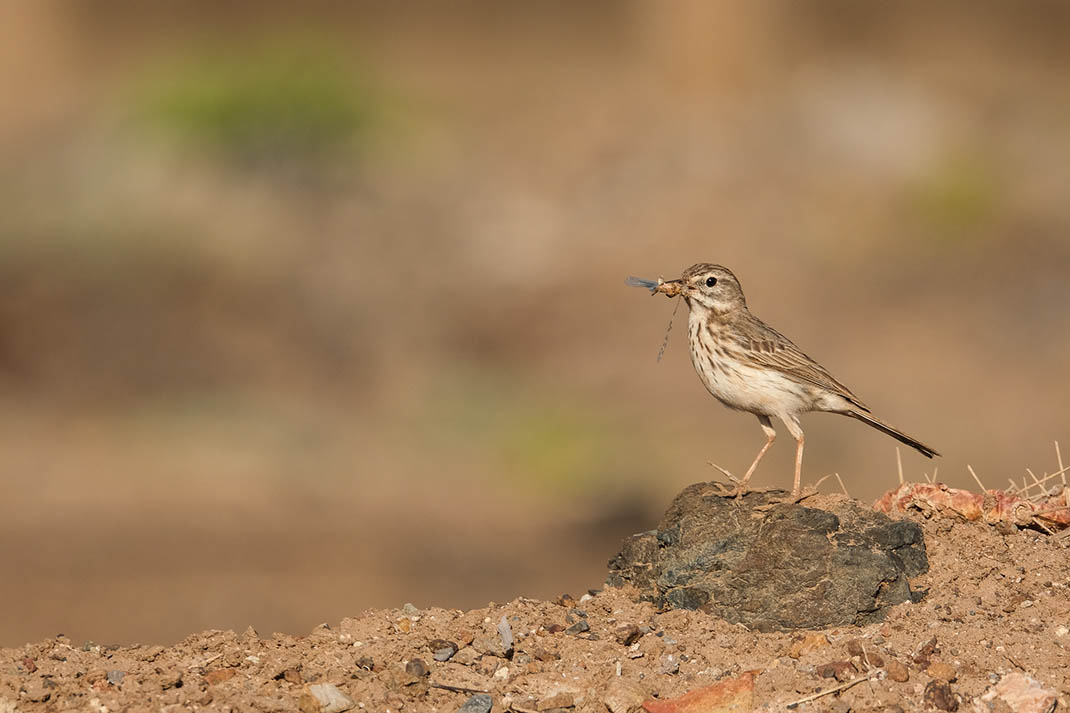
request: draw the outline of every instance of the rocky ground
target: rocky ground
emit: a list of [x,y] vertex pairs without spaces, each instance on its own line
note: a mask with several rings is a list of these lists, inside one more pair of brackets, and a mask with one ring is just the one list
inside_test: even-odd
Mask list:
[[[78,709],[97,712],[154,710],[311,711],[537,711],[593,712],[664,711],[775,710],[854,681],[854,685],[797,705],[799,711],[925,710],[1038,711],[1070,705],[1070,539],[1040,532],[942,520],[922,520],[930,566],[911,586],[929,592],[920,602],[895,605],[884,621],[804,633],[758,633],[701,611],[661,610],[638,600],[635,589],[604,587],[547,602],[521,598],[468,611],[412,607],[373,611],[319,627],[305,636],[208,630],[171,646],[116,647],[58,638],[0,651],[0,713]],[[836,505],[833,497],[808,500],[810,507]]]

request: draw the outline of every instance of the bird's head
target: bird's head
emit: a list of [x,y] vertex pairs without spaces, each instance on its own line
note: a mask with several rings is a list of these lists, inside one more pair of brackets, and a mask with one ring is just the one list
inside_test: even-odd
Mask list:
[[658,287],[658,291],[671,296],[681,294],[687,302],[690,310],[701,309],[720,314],[728,313],[746,307],[745,299],[739,281],[733,273],[723,266],[706,263],[700,263],[692,266],[683,272],[681,278],[664,282]]

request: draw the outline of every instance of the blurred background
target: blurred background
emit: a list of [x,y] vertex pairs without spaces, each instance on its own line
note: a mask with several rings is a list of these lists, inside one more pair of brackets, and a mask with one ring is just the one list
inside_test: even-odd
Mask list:
[[[969,487],[968,462],[992,488],[1025,471],[1055,471],[1054,439],[1070,451],[1067,305],[1070,300],[1070,6],[1056,1],[924,3],[654,1],[395,3],[182,2],[14,0],[0,4],[0,605],[0,646],[66,633],[77,641],[169,643],[206,627],[301,632],[375,606],[478,606],[519,596],[546,597],[598,587],[622,536],[652,527],[681,486],[716,476],[707,460],[741,473],[764,440],[755,418],[725,410],[703,390],[688,360],[682,307],[664,360],[655,361],[674,304],[624,286],[625,275],[673,277],[695,261],[722,262],[739,274],[754,312],[794,339],[886,419],[945,453],[934,463],[904,448],[904,472]],[[870,500],[897,484],[895,441],[846,418],[809,415],[804,480],[838,471],[854,496]],[[754,480],[762,486],[790,484],[794,447],[784,430]]]

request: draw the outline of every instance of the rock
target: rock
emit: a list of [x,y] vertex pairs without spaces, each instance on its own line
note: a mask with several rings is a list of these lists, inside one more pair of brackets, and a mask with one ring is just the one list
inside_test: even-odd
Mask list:
[[428,647],[432,652],[434,660],[441,662],[449,661],[458,651],[458,645],[453,642],[440,639],[430,641]]
[[566,634],[576,635],[590,630],[590,627],[586,619],[581,619],[564,630]]
[[939,650],[937,637],[933,637],[921,646],[913,658],[913,662],[921,668],[924,669],[928,667],[933,654]]
[[833,678],[842,682],[852,679],[857,671],[850,661],[833,661],[817,666],[815,672],[820,676],[824,678]]
[[217,685],[230,679],[236,675],[237,670],[232,668],[224,668],[206,672],[203,677],[206,684],[211,685]]
[[125,672],[120,670],[109,670],[107,673],[107,681],[114,686],[119,686],[122,682],[125,676]]
[[1014,713],[1050,713],[1056,709],[1057,703],[1057,693],[1053,690],[1044,688],[1038,681],[1025,674],[1015,672],[1005,675],[998,684],[981,696],[981,701],[990,702],[998,696]]
[[610,713],[631,713],[642,706],[648,695],[646,691],[639,683],[625,679],[617,679],[612,682],[603,698],[603,702]]
[[356,662],[357,667],[364,670],[371,671],[375,671],[375,666],[374,662],[372,658],[368,656],[363,656],[358,658]]
[[629,646],[639,639],[641,635],[639,627],[634,624],[627,624],[617,627],[614,633],[615,640],[620,644],[625,646]]
[[830,644],[826,635],[819,632],[809,632],[800,638],[793,641],[790,647],[788,655],[794,659],[798,659],[809,652],[819,650],[828,647]]
[[754,707],[754,672],[747,672],[738,677],[726,680],[719,683],[690,691],[679,697],[665,700],[650,699],[642,703],[643,708],[650,713],[723,713],[752,711]]
[[933,680],[928,683],[924,690],[923,699],[926,704],[941,710],[952,712],[958,710],[958,702],[949,685],[946,681]]
[[575,699],[573,694],[568,692],[560,692],[556,694],[540,700],[536,706],[536,710],[541,712],[556,709],[561,709],[574,707],[575,703]]
[[457,713],[490,713],[493,705],[493,700],[491,696],[486,694],[476,694],[467,699],[457,710]]
[[459,664],[469,666],[471,665],[480,659],[480,653],[470,646],[466,646],[458,651],[452,658],[452,661]]
[[405,672],[410,676],[417,679],[429,676],[430,672],[427,666],[423,660],[418,658],[414,658],[405,662]]
[[864,652],[864,647],[861,641],[855,637],[846,642],[846,649],[851,656],[862,656]]
[[511,656],[514,648],[514,640],[511,627],[506,616],[503,614],[497,626],[501,642],[503,652],[507,658]]
[[607,583],[617,587],[629,582],[639,589],[641,598],[664,608],[701,609],[761,631],[826,628],[841,625],[863,625],[882,619],[890,606],[914,599],[907,579],[925,572],[928,567],[921,527],[912,521],[892,519],[849,499],[836,502],[833,512],[775,501],[785,495],[782,491],[748,493],[740,501],[725,496],[712,484],[699,483],[686,488],[674,501],[656,530],[626,538],[619,553],[610,560]]
[[327,683],[313,684],[307,686],[299,701],[299,706],[302,713],[341,713],[355,707],[356,703],[346,694],[333,684]]
[[933,661],[926,669],[927,674],[934,679],[950,682],[956,681],[957,676],[957,672],[951,665],[937,661]]
[[659,666],[659,673],[666,675],[673,675],[679,672],[680,664],[679,658],[671,654],[662,657]]
[[421,615],[421,611],[411,603],[405,603],[402,608],[402,612],[405,616],[409,617],[413,617]]
[[891,680],[902,683],[909,681],[909,672],[906,666],[899,661],[893,658],[889,658],[885,663],[884,668]]

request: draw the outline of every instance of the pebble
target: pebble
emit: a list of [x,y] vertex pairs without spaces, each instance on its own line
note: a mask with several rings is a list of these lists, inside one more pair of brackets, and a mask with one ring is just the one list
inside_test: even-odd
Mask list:
[[884,668],[891,680],[898,682],[907,682],[909,679],[909,672],[906,666],[899,661],[893,658],[889,658],[885,664]]
[[590,630],[590,627],[586,619],[581,619],[564,630],[566,634],[576,635]]
[[123,680],[125,676],[125,672],[120,670],[111,670],[107,672],[107,679],[110,684],[114,686],[120,685]]
[[614,635],[615,640],[620,644],[625,646],[629,646],[639,639],[641,635],[639,627],[634,624],[626,624],[620,626],[615,630]]
[[1064,626],[1060,626],[1055,629],[1055,637],[1062,637],[1070,633],[1070,628]]
[[855,637],[846,642],[846,649],[851,656],[862,656],[864,652],[864,647],[861,641]]
[[432,652],[434,661],[444,662],[450,660],[457,652],[459,648],[456,643],[440,639],[430,641],[428,647]]
[[402,608],[402,613],[407,616],[420,616],[421,611],[411,603],[405,603]]
[[856,670],[850,661],[833,661],[817,666],[815,672],[820,676],[824,678],[834,678],[839,681],[845,681],[853,677]]
[[333,684],[327,683],[309,685],[300,700],[299,706],[304,713],[341,713],[355,707],[356,703],[346,694]]
[[923,699],[926,704],[941,710],[952,712],[958,710],[958,702],[949,685],[946,681],[933,680],[928,683],[924,690]]
[[673,675],[679,672],[680,664],[680,660],[671,654],[661,657],[659,670],[660,674]]
[[493,705],[493,700],[491,696],[486,694],[476,694],[467,699],[457,710],[457,713],[490,713]]
[[647,692],[639,683],[628,680],[615,680],[608,688],[603,698],[603,703],[610,713],[628,713],[640,707],[647,696]]
[[556,694],[540,700],[536,706],[536,710],[541,712],[555,709],[572,708],[575,704],[574,694],[567,692],[560,692]]
[[415,658],[406,662],[405,667],[406,674],[416,678],[421,678],[430,675],[430,671],[423,659]]
[[802,637],[792,642],[788,654],[792,659],[798,659],[807,653],[821,649],[830,645],[828,639],[825,634],[815,632],[811,632],[806,634]]
[[951,665],[938,661],[934,661],[926,669],[927,674],[934,679],[950,682],[955,681],[957,677],[957,672]]

